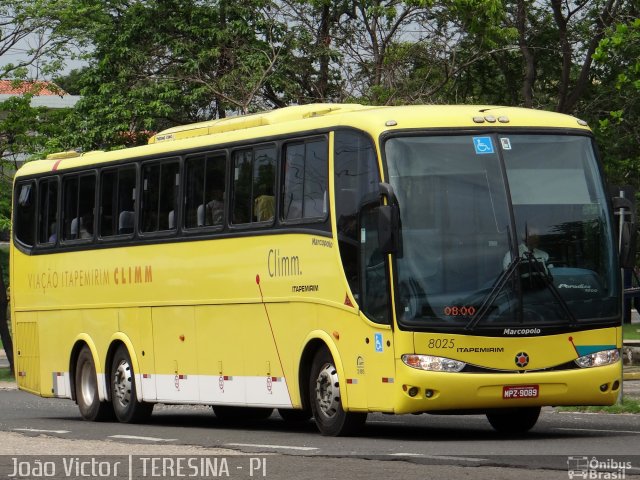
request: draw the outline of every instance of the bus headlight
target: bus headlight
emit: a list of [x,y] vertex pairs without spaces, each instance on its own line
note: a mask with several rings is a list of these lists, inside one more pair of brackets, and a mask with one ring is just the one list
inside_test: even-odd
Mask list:
[[401,357],[403,362],[407,365],[413,368],[430,371],[449,372],[460,372],[466,365],[466,363],[448,358],[428,355],[406,354]]
[[620,354],[618,349],[613,349],[611,350],[606,350],[582,356],[576,359],[575,362],[579,367],[583,368],[587,368],[608,365],[617,362],[620,358]]

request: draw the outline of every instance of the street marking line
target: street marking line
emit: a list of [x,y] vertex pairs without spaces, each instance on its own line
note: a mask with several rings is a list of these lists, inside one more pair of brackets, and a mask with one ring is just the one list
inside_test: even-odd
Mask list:
[[367,424],[373,423],[389,425],[406,425],[406,423],[405,422],[397,421],[377,420],[371,420],[367,421]]
[[455,460],[471,462],[483,462],[488,460],[484,458],[454,456],[442,455],[443,456],[437,455],[425,455],[424,458],[434,459],[436,460],[440,459],[445,460]]
[[470,462],[481,462],[488,460],[484,458],[466,457],[459,456],[441,455],[429,455],[418,453],[394,453],[388,455],[393,456],[398,456],[417,457],[438,460],[454,460]]
[[250,447],[257,448],[282,449],[306,451],[319,450],[315,447],[304,447],[292,446],[274,445],[256,444],[234,443],[227,443],[226,446]]
[[640,435],[640,431],[615,430],[607,429],[598,429],[576,428],[565,428],[559,427],[554,430],[575,431],[597,432],[616,433],[626,433]]
[[121,439],[136,440],[142,440],[156,442],[166,442],[177,441],[177,439],[169,439],[154,437],[139,436],[129,435],[112,435],[107,438]]
[[14,428],[13,431],[22,431],[26,432],[43,433],[50,433],[63,434],[70,433],[70,431],[64,430],[52,430],[42,429],[22,428]]

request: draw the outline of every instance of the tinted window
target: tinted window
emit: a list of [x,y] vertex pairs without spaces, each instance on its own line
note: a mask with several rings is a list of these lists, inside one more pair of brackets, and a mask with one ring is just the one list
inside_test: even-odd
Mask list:
[[55,244],[57,241],[57,234],[58,220],[57,209],[58,183],[57,177],[40,180],[39,187],[38,236],[38,242],[42,244]]
[[205,155],[186,159],[185,218],[185,228],[192,228],[208,226],[221,226],[223,223],[225,207],[225,185],[226,157],[222,155]]
[[307,218],[324,218],[327,212],[327,186],[328,182],[327,171],[327,144],[325,140],[291,144],[285,146],[284,184],[283,189],[282,215],[284,220],[293,220]]
[[176,217],[178,209],[179,165],[177,161],[145,164],[142,169],[142,194],[141,217],[141,232],[149,232],[175,230],[176,226]]
[[272,147],[261,147],[250,150],[235,151],[233,156],[234,164],[233,200],[232,221],[236,224],[256,222],[268,222],[273,221],[275,210],[275,176],[276,150]]
[[349,131],[337,131],[335,135],[334,145],[335,179],[335,203],[340,252],[344,270],[353,293],[357,301],[359,297],[360,285],[358,267],[358,247],[359,243],[358,226],[358,212],[361,202],[372,194],[379,191],[379,175],[375,148],[371,140],[363,134]]
[[94,174],[78,175],[65,177],[63,184],[63,213],[62,224],[63,222],[62,234],[64,240],[87,239],[93,238],[94,230],[95,194],[95,184],[96,180]]
[[16,190],[17,199],[15,201],[16,208],[15,213],[14,226],[16,238],[22,243],[30,246],[34,244],[35,240],[36,197],[35,182],[31,181],[19,184]]
[[129,234],[133,233],[135,222],[135,193],[136,171],[134,166],[129,166],[116,169],[111,169],[103,171],[101,177],[100,204],[100,215],[99,230],[100,236],[105,237],[121,234]]

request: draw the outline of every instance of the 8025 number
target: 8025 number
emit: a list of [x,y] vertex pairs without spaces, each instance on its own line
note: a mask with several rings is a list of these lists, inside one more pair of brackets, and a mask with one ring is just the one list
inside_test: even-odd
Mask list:
[[428,348],[443,349],[452,349],[455,347],[453,338],[435,338],[437,339],[431,338],[428,343]]

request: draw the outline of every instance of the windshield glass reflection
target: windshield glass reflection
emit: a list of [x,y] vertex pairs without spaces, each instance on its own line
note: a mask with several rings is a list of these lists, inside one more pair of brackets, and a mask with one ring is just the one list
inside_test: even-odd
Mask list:
[[616,299],[618,285],[613,266],[610,229],[605,197],[601,186],[590,140],[586,137],[543,135],[511,135],[486,137],[460,136],[433,137],[417,136],[391,138],[385,144],[390,180],[397,194],[402,224],[402,257],[397,259],[397,289],[399,321],[410,327],[446,326],[474,328],[505,325],[550,325],[601,320],[615,317],[618,311]]

